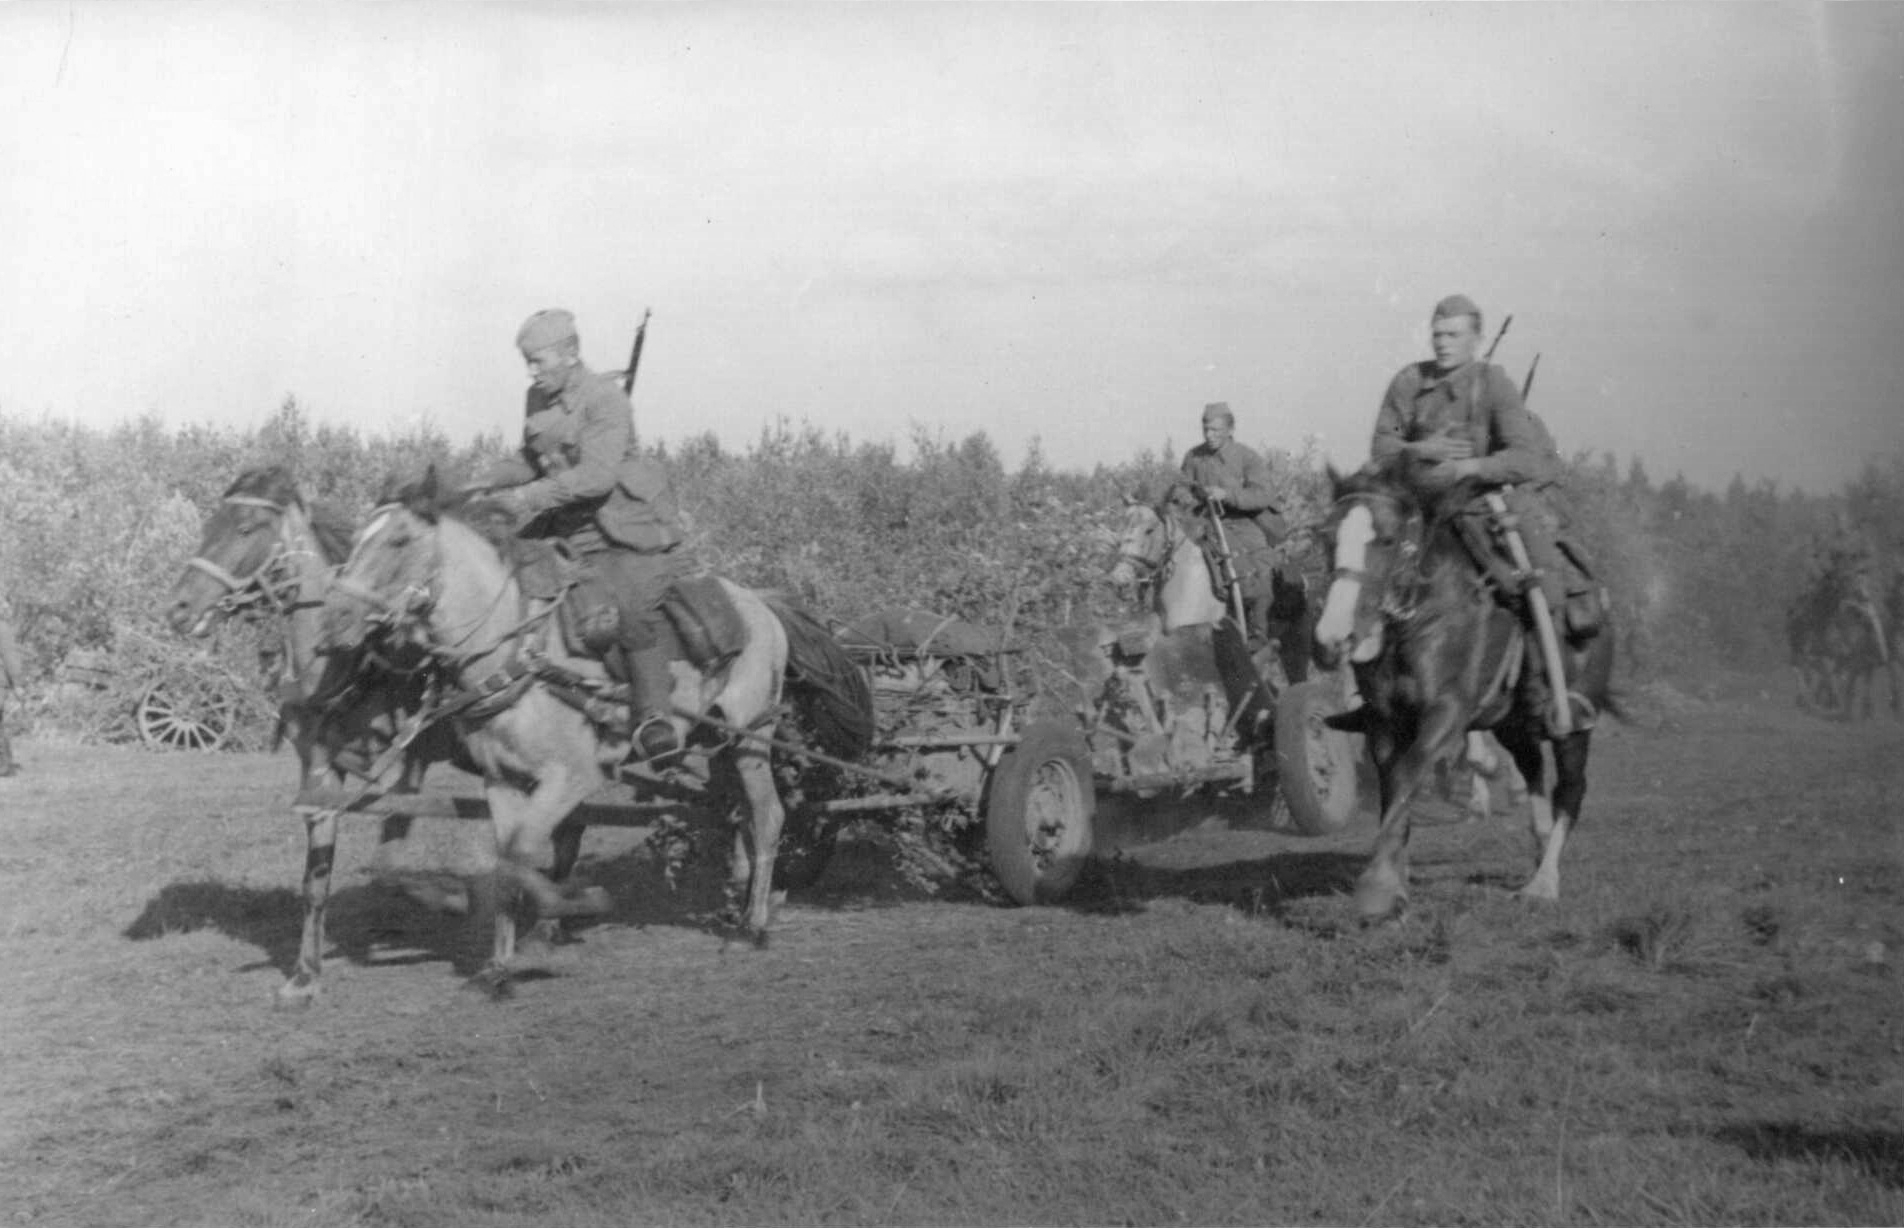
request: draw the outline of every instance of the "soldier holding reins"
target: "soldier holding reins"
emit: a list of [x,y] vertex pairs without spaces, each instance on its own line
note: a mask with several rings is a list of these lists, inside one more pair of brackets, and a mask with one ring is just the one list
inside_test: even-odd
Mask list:
[[[1252,651],[1277,638],[1287,678],[1293,682],[1306,677],[1308,654],[1302,641],[1300,621],[1304,607],[1300,573],[1290,566],[1279,567],[1277,551],[1288,533],[1271,481],[1271,471],[1262,456],[1234,439],[1235,416],[1226,402],[1213,402],[1205,406],[1201,421],[1203,442],[1186,452],[1180,469],[1196,495],[1221,519],[1223,542],[1230,554],[1245,611],[1244,632]],[[1218,542],[1208,541],[1205,548],[1221,548]]]
[[522,537],[560,538],[608,586],[619,616],[618,651],[609,654],[609,666],[631,685],[631,754],[647,759],[679,748],[669,717],[673,682],[660,602],[672,583],[689,571],[676,499],[665,467],[641,454],[636,439],[631,402],[612,377],[591,371],[579,358],[579,338],[573,314],[556,309],[536,312],[520,328],[516,340],[531,381],[525,400],[524,442],[517,455],[493,466],[475,485],[516,517]]
[[[1562,467],[1547,431],[1526,411],[1519,391],[1505,370],[1479,357],[1483,320],[1480,308],[1465,295],[1454,295],[1437,302],[1431,317],[1432,359],[1406,365],[1391,380],[1380,407],[1371,445],[1371,458],[1378,466],[1405,455],[1418,463],[1415,478],[1426,491],[1443,491],[1466,479],[1502,493],[1558,632],[1578,643],[1598,632],[1599,614],[1592,584],[1581,584],[1569,602],[1568,569],[1558,544],[1560,525],[1548,498],[1556,494]],[[1596,714],[1586,697],[1569,693],[1575,728],[1589,728]]]

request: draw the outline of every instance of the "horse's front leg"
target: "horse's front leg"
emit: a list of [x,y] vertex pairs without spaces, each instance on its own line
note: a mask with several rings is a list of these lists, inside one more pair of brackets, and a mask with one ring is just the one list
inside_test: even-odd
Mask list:
[[277,991],[278,1004],[287,1007],[305,1007],[318,997],[322,988],[322,958],[326,942],[325,921],[334,867],[337,823],[337,811],[332,809],[298,808],[306,826],[307,852],[302,884],[303,920],[299,952],[293,973]]
[[775,785],[768,755],[750,745],[734,752],[734,766],[746,798],[750,852],[747,906],[742,927],[757,946],[766,947],[774,902],[773,881],[778,844],[784,824],[784,808]]
[[1423,712],[1413,739],[1405,745],[1390,741],[1391,734],[1372,735],[1381,782],[1382,814],[1371,858],[1356,882],[1356,909],[1366,924],[1378,922],[1398,913],[1407,900],[1407,854],[1413,801],[1437,761],[1448,753],[1462,733],[1467,719],[1458,702],[1441,700]]
[[[1574,733],[1554,744],[1554,776],[1551,807],[1543,807],[1541,793],[1533,787],[1534,781],[1530,777],[1530,800],[1534,802],[1535,834],[1541,845],[1540,860],[1535,874],[1518,892],[1525,898],[1553,902],[1560,897],[1559,865],[1562,853],[1573,828],[1577,824],[1586,790],[1591,732],[1582,730]],[[1539,743],[1535,738],[1533,755],[1534,771],[1540,771]],[[1549,811],[1543,832],[1542,809]]]
[[[1546,773],[1542,739],[1530,717],[1525,721],[1516,718],[1496,729],[1497,736],[1512,758],[1526,785],[1530,810],[1530,826],[1535,844],[1539,867],[1533,877],[1519,889],[1519,894],[1528,899],[1553,900],[1558,898],[1558,861],[1567,833],[1558,823]],[[1586,739],[1587,733],[1572,734],[1569,739]]]
[[[569,893],[569,880],[579,859],[585,827],[578,823],[564,821],[558,826],[552,836],[553,858],[548,878],[565,896]],[[569,918],[539,917],[529,933],[523,937],[523,943],[553,946],[575,941]]]

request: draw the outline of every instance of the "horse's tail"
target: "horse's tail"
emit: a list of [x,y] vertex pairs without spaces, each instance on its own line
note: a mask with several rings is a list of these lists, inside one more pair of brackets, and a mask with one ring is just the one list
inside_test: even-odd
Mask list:
[[778,594],[762,593],[762,598],[782,623],[787,635],[790,693],[824,749],[839,758],[855,761],[864,756],[871,747],[875,728],[873,696],[867,676],[827,628],[807,612]]

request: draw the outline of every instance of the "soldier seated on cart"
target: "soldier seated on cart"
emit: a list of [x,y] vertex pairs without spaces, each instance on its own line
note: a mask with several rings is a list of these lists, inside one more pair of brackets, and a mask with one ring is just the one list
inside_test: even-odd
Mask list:
[[1194,494],[1222,520],[1222,544],[1213,528],[1206,533],[1205,548],[1214,554],[1227,544],[1245,608],[1247,642],[1252,652],[1275,641],[1287,679],[1293,683],[1307,677],[1309,654],[1302,632],[1306,603],[1302,573],[1292,561],[1278,557],[1287,536],[1287,525],[1271,482],[1271,471],[1260,455],[1234,439],[1235,418],[1227,402],[1213,402],[1204,407],[1201,423],[1203,442],[1187,452],[1180,467]]
[[521,536],[559,539],[608,586],[619,616],[618,644],[604,656],[610,671],[630,684],[632,709],[628,728],[617,731],[631,738],[631,757],[647,759],[679,749],[669,716],[673,677],[661,603],[670,586],[690,571],[675,497],[666,468],[639,452],[630,400],[612,377],[593,372],[581,362],[575,319],[567,310],[539,310],[522,325],[515,339],[532,380],[525,401],[524,442],[516,455],[494,466],[473,485],[514,517]]

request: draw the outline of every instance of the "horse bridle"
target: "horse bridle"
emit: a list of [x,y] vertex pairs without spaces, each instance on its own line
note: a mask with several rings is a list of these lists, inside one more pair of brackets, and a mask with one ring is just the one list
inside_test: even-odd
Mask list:
[[[345,577],[350,560],[331,577],[331,587],[372,607],[377,611],[366,620],[389,631],[404,630],[422,623],[436,607],[439,595],[432,588],[442,575],[442,547],[440,535],[432,539],[431,579],[421,584],[408,584],[393,598]],[[508,590],[501,586],[489,607],[469,622],[469,631],[441,645],[426,635],[422,645],[429,662],[459,669],[469,659],[495,650],[465,651],[461,647],[484,626]],[[526,632],[551,617],[556,605],[552,604],[546,609],[529,613],[502,637],[502,643],[515,643],[517,651],[526,646]],[[373,509],[366,529],[375,524],[379,516],[409,509],[400,504],[385,504]],[[427,666],[407,670],[384,659],[373,647],[366,647],[367,654],[395,673],[414,673]],[[352,551],[352,561],[366,539],[362,538]],[[450,632],[442,632],[447,640]]]
[[263,497],[247,495],[226,495],[221,502],[228,505],[265,508],[277,516],[277,536],[272,548],[251,575],[241,577],[202,555],[194,555],[184,566],[210,577],[227,590],[214,607],[225,617],[231,617],[254,605],[267,602],[279,614],[288,614],[293,610],[313,603],[297,601],[298,583],[291,573],[291,562],[297,555],[309,552],[294,547],[287,539],[287,505]]
[[[1118,560],[1142,567],[1143,571],[1135,580],[1138,585],[1150,584],[1160,587],[1167,582],[1172,569],[1178,540],[1187,540],[1189,535],[1180,531],[1174,521],[1174,517],[1159,509],[1147,508],[1159,523],[1162,543],[1159,555],[1156,560],[1120,548]],[[1133,504],[1133,507],[1147,505]]]
[[[1421,518],[1402,498],[1382,491],[1362,491],[1340,497],[1332,507],[1332,517],[1339,526],[1340,518],[1333,513],[1359,502],[1363,504],[1378,500],[1388,503],[1396,510],[1398,520],[1413,531],[1393,539],[1400,566],[1386,570],[1376,611],[1383,618],[1406,622],[1417,612],[1418,604],[1412,600],[1405,602],[1397,595],[1399,590],[1418,590],[1422,578],[1419,571]],[[1334,566],[1330,574],[1331,580],[1348,579],[1362,585],[1365,594],[1374,575],[1368,569]]]

